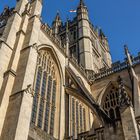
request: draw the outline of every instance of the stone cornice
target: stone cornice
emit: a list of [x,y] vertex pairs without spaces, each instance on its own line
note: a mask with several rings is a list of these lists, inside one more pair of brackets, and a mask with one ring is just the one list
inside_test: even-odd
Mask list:
[[[10,49],[13,51],[13,50],[1,37],[0,40],[0,44],[3,43]],[[1,45],[0,47],[1,49]]]
[[17,76],[15,75],[17,75],[15,71],[11,69],[7,70],[4,74],[4,78],[5,77],[10,74],[15,77]]

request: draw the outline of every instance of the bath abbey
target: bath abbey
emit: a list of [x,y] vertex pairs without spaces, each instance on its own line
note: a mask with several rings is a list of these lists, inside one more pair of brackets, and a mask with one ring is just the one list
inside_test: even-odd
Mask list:
[[87,8],[84,0],[80,0],[77,6],[76,15],[72,20],[62,21],[59,13],[56,14],[51,26],[43,22],[41,17],[43,4],[43,0],[17,0],[16,4],[14,8],[5,7],[0,15],[0,140],[139,140],[140,132],[140,52],[137,56],[133,56],[126,45],[124,45],[124,61],[119,61],[112,63],[108,41],[106,36],[101,29],[96,28],[90,21]]

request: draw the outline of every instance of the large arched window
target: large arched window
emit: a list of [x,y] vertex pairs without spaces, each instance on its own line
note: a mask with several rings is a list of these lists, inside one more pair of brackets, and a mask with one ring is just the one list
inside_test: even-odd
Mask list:
[[109,115],[111,119],[115,120],[116,119],[120,119],[119,103],[119,92],[118,88],[114,87],[116,86],[111,85],[111,88],[110,86],[109,91],[108,89],[106,94],[105,92],[105,97],[103,103],[103,108],[108,115]]
[[[58,95],[55,93],[57,92],[59,87],[57,86],[60,79],[58,77],[59,74],[57,69],[56,64],[50,52],[49,52],[45,50],[40,50],[39,53],[37,62],[37,66],[35,82],[35,92],[33,102],[32,114],[31,119],[31,123],[33,124],[44,131],[53,136],[54,134],[55,117],[56,113],[57,106],[56,103],[56,99]],[[59,99],[60,98],[58,98],[57,103]]]

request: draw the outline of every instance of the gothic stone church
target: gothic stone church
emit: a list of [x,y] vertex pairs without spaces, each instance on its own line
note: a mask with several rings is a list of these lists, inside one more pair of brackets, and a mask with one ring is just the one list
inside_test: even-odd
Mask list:
[[108,41],[102,30],[94,27],[89,19],[88,10],[83,0],[80,0],[77,10],[76,16],[73,20],[69,20],[64,24],[58,12],[50,28],[47,24],[42,22],[41,17],[42,8],[43,4],[42,0],[17,0],[16,8],[5,7],[3,11],[0,15],[0,140],[81,140],[139,140],[140,108],[140,54],[133,58],[125,45],[125,51],[124,62],[119,61],[112,64]]

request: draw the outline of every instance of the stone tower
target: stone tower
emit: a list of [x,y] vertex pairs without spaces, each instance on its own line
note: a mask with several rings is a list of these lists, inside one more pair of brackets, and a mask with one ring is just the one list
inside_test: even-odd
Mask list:
[[79,49],[80,61],[81,65],[85,67],[86,70],[93,70],[93,64],[92,49],[92,43],[90,39],[90,26],[89,21],[88,12],[87,8],[84,3],[83,0],[80,0],[80,3],[77,9],[77,16],[78,24],[79,40]]
[[[110,67],[111,65],[111,59],[109,49],[108,42],[105,35],[102,33],[101,32],[101,28],[99,34],[97,34],[96,30],[91,23],[89,19],[88,12],[88,10],[85,4],[84,5],[84,0],[80,0],[79,7],[78,5],[77,12],[77,17],[79,37],[79,52],[80,62],[83,67],[88,71],[93,71],[97,72],[98,70],[99,69],[103,67]],[[97,62],[98,60],[98,64]]]
[[52,28],[53,34],[54,36],[58,35],[59,29],[62,23],[61,22],[60,16],[58,11],[57,14],[54,21],[53,20]]

